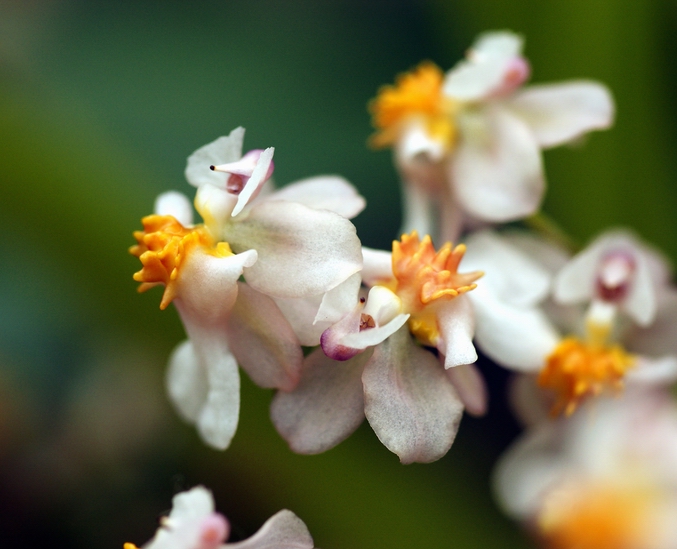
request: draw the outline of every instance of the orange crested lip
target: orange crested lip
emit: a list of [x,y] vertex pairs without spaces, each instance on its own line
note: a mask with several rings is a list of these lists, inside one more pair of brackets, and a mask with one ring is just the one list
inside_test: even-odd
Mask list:
[[223,242],[217,244],[208,229],[202,225],[191,228],[186,228],[172,216],[151,215],[142,218],[143,230],[133,232],[138,244],[129,249],[130,253],[139,258],[142,264],[142,269],[132,275],[135,281],[140,282],[139,291],[143,292],[158,285],[164,285],[165,289],[160,306],[164,310],[176,296],[177,284],[181,268],[189,254],[199,247],[221,256],[233,255],[232,251],[227,243]]
[[453,247],[449,241],[436,252],[429,234],[420,240],[417,231],[411,233],[402,235],[401,240],[393,242],[392,263],[393,274],[396,281],[396,293],[402,297],[409,297],[407,304],[414,312],[440,299],[451,299],[476,287],[475,281],[484,276],[482,272],[459,273],[458,268],[467,248],[462,244]]
[[370,144],[377,149],[393,145],[397,140],[402,126],[406,121],[414,117],[420,117],[432,137],[438,139],[450,148],[454,143],[456,130],[453,122],[454,102],[443,94],[442,89],[444,74],[441,69],[431,62],[424,62],[410,72],[400,74],[396,79],[395,85],[385,85],[379,91],[377,97],[370,102],[369,109],[372,115],[372,122],[377,131],[370,139]]
[[562,340],[546,360],[546,364],[539,374],[538,385],[551,391],[555,394],[555,402],[551,410],[551,415],[556,416],[562,414],[571,415],[583,401],[590,397],[607,392],[617,393],[623,389],[625,373],[636,364],[635,357],[626,352],[621,346],[584,342],[571,336]]
[[439,330],[434,306],[438,303],[448,301],[476,288],[475,281],[483,276],[482,272],[459,273],[458,268],[466,250],[465,244],[454,247],[449,241],[436,252],[431,239],[427,234],[421,241],[417,232],[413,230],[412,234],[402,234],[401,241],[393,241],[392,262],[393,279],[384,285],[396,294],[402,301],[404,312],[411,315],[409,321],[410,330],[425,345],[435,346],[439,338]]

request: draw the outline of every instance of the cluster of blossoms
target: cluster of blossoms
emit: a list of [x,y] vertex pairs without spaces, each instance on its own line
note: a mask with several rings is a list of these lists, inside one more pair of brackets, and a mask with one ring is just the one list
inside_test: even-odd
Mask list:
[[[511,399],[526,428],[525,438],[503,459],[496,476],[499,498],[508,513],[525,521],[548,546],[559,548],[668,548],[676,535],[671,517],[677,508],[677,462],[669,459],[677,446],[677,413],[664,389],[677,379],[677,291],[671,286],[669,266],[662,256],[628,231],[608,231],[575,255],[543,235],[496,226],[536,215],[545,191],[541,150],[574,140],[590,130],[609,128],[613,121],[613,100],[604,85],[585,81],[521,88],[530,75],[519,37],[506,31],[482,35],[463,60],[446,74],[427,62],[382,88],[370,105],[376,131],[371,140],[375,147],[392,146],[403,188],[404,230],[389,252],[362,247],[350,219],[362,211],[366,202],[348,182],[337,176],[314,177],[274,190],[272,148],[241,153],[245,130],[239,128],[194,152],[188,159],[186,178],[197,190],[193,205],[204,221],[194,225],[190,199],[175,191],[161,195],[130,250],[143,264],[134,276],[143,291],[157,285],[165,286],[160,308],[175,304],[189,337],[170,356],[167,378],[168,394],[182,418],[196,425],[202,439],[213,448],[227,449],[236,430],[239,411],[239,364],[260,387],[278,389],[271,406],[272,422],[294,452],[319,454],[342,442],[366,419],[382,443],[405,463],[435,461],[449,452],[464,412],[480,416],[487,411],[488,390],[476,365],[478,349],[500,366],[517,372]],[[175,497],[174,510],[147,547],[214,549],[227,538],[228,522],[215,513],[207,490],[199,488]],[[313,547],[306,529],[295,516],[283,510],[251,539],[234,545],[252,547],[268,536],[301,536],[298,547]],[[640,449],[630,432],[644,431]]]

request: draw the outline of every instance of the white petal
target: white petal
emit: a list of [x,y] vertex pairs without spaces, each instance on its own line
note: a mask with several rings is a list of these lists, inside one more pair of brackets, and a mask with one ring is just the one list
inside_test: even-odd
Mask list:
[[[213,329],[191,327],[191,341],[180,345],[172,356],[167,382],[170,396],[185,419],[197,423],[198,430],[205,443],[217,449],[227,449],[237,427],[239,411],[240,380],[236,362],[229,350],[222,331],[217,328]],[[182,387],[181,383],[188,384]]]
[[413,178],[407,177],[403,182],[402,186],[403,218],[402,226],[400,230],[400,234],[409,234],[412,230],[417,230],[420,235],[430,235],[434,238],[436,236],[434,228],[435,194],[415,183]]
[[303,359],[303,355],[299,340],[275,303],[272,299],[255,291],[246,284],[238,283],[239,290],[238,297],[228,322],[227,339],[231,350],[240,365],[257,385],[266,388],[293,389],[298,382]]
[[375,349],[373,357],[366,366],[362,377],[365,397],[365,414],[378,437],[387,448],[398,455],[402,463],[423,462],[432,462],[444,456],[451,446],[456,435],[463,411],[463,406],[457,394],[434,355],[413,343],[408,328],[404,327]]
[[304,298],[276,298],[275,302],[291,326],[303,346],[315,346],[319,344],[321,333],[331,325],[327,322],[313,322],[317,313],[323,298],[322,294]]
[[476,327],[475,336],[477,344],[483,352],[500,365],[519,371],[530,372],[538,371],[543,367],[545,358],[553,351],[560,339],[558,334],[541,310],[534,307],[521,307],[509,305],[496,299],[479,286],[467,295],[473,304],[476,316]]
[[193,210],[190,200],[184,194],[177,191],[168,191],[158,196],[155,202],[154,209],[155,214],[160,215],[171,215],[185,227],[189,227],[193,225]]
[[195,197],[194,203],[196,209],[203,219],[206,226],[218,237],[223,238],[223,228],[228,225],[233,209],[237,202],[237,196],[215,186],[210,184],[204,184],[199,187]]
[[257,196],[262,186],[265,182],[271,165],[275,149],[271,147],[264,150],[260,155],[251,176],[237,198],[237,202],[231,214],[233,217],[239,214],[242,210],[250,201],[253,197]]
[[211,171],[209,166],[233,162],[240,159],[245,130],[241,126],[230,132],[229,136],[223,136],[195,151],[188,159],[185,174],[187,181],[192,185],[196,187],[208,184],[221,188],[225,188],[228,174]]
[[540,150],[529,128],[520,119],[494,105],[476,112],[468,113],[458,119],[462,138],[451,164],[451,174],[457,196],[465,211],[480,220],[496,222],[506,222],[528,216],[538,210],[544,191],[544,182]]
[[209,388],[206,402],[199,415],[197,422],[198,431],[205,443],[217,449],[222,450],[228,448],[236,430],[239,418],[240,388],[240,380],[237,364],[232,354],[225,352],[225,344],[215,345],[210,348],[204,343],[194,342],[196,354],[206,365]]
[[191,423],[195,423],[206,401],[209,388],[205,365],[197,359],[190,340],[186,340],[175,348],[170,357],[166,381],[167,389],[170,399],[183,419]]
[[265,200],[283,200],[300,203],[314,209],[327,209],[348,219],[352,219],[364,209],[366,201],[348,181],[339,176],[329,175],[308,178],[288,185],[269,196]]
[[444,156],[446,152],[446,146],[445,142],[431,136],[426,127],[426,123],[425,119],[413,118],[410,122],[401,132],[401,136],[396,143],[395,151],[396,161],[399,165],[405,165],[417,162],[425,162],[432,163],[439,162]]
[[293,451],[304,454],[315,454],[323,452],[337,445],[355,431],[364,418],[364,406],[361,376],[365,364],[371,357],[371,351],[362,353],[347,361],[337,362],[325,356],[321,349],[317,349],[305,359],[300,382],[293,392],[278,392],[271,405],[271,417],[278,431],[289,444]]
[[677,381],[677,352],[673,355],[653,359],[646,357],[638,357],[638,361],[635,367],[628,371],[626,378],[628,382],[652,385],[670,385]]
[[489,291],[497,299],[516,306],[530,306],[540,302],[546,297],[550,289],[551,277],[547,270],[516,247],[508,239],[492,231],[486,230],[471,234],[466,240],[467,250],[463,260],[464,269],[471,271],[479,270],[485,273],[478,285]]
[[445,357],[444,367],[447,369],[461,365],[472,364],[477,360],[477,354],[472,343],[475,327],[475,320],[471,303],[466,295],[462,295],[439,306],[437,310],[438,323],[440,330],[441,339],[437,346],[439,350]]
[[503,86],[504,80],[513,60],[520,57],[523,41],[521,37],[509,32],[494,32],[481,35],[469,51],[466,60],[460,62],[447,74],[443,86],[444,94],[455,99],[465,101],[476,101],[484,99]]
[[390,252],[363,247],[362,252],[363,260],[362,279],[365,284],[370,286],[394,279],[392,268],[392,256]]
[[254,264],[257,258],[257,253],[253,250],[247,250],[240,254],[226,257],[217,257],[200,250],[195,250],[188,256],[179,273],[176,304],[180,311],[186,330],[191,334],[191,325],[210,326],[224,322],[237,297],[237,280],[242,274],[244,269]]
[[327,210],[314,210],[300,204],[282,201],[268,201],[253,205],[246,218],[229,226],[229,241],[234,250],[256,249],[258,253],[258,262],[244,272],[245,279],[257,290],[274,297],[304,297],[323,293],[333,288],[361,269],[362,259],[360,244],[355,228],[348,220]]
[[347,314],[353,311],[359,299],[359,294],[361,283],[361,273],[355,273],[349,277],[343,282],[323,295],[320,304],[313,321],[314,324],[323,323],[333,323],[337,322]]
[[467,412],[472,415],[478,417],[484,416],[487,412],[488,400],[488,390],[484,379],[477,367],[473,364],[463,364],[446,370],[447,377],[449,378],[456,390]]
[[225,544],[222,548],[239,549],[312,549],[314,546],[312,538],[306,526],[295,514],[288,510],[282,510],[271,517],[255,535],[241,542]]
[[606,129],[613,123],[614,113],[614,103],[608,88],[596,82],[576,81],[567,83],[531,86],[517,93],[507,104],[533,131],[537,141],[541,147],[547,148],[571,141],[592,130]]
[[677,291],[670,289],[665,289],[657,295],[658,308],[655,320],[648,327],[636,327],[623,338],[623,342],[629,351],[650,356],[658,356],[677,353]]

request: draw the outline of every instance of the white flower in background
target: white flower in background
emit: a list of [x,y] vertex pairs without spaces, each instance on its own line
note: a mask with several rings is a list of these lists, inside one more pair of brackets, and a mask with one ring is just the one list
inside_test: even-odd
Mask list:
[[371,139],[375,147],[393,146],[397,165],[402,175],[405,214],[404,231],[416,229],[423,233],[436,234],[433,220],[438,216],[442,240],[456,239],[463,225],[469,221],[504,222],[519,219],[534,213],[540,205],[544,191],[544,177],[540,150],[573,141],[588,131],[608,128],[613,121],[614,107],[609,91],[601,84],[589,81],[572,81],[567,83],[521,87],[530,75],[529,63],[521,54],[523,40],[517,35],[505,31],[482,34],[468,52],[467,56],[445,75],[433,63],[425,62],[411,72],[401,75],[394,86],[384,86],[370,106],[377,132]]
[[586,405],[575,417],[542,423],[525,433],[500,460],[495,473],[495,489],[498,501],[505,512],[515,519],[523,521],[549,549],[674,549],[677,537],[677,410],[669,395],[656,391],[629,391],[624,399],[605,399]]
[[[160,520],[161,525],[152,539],[141,547],[144,549],[215,549],[219,548],[246,549],[293,548],[298,549],[311,549],[315,546],[305,524],[292,511],[282,510],[269,519],[255,535],[243,541],[234,543],[225,543],[230,533],[229,523],[224,516],[214,511],[214,504],[212,494],[203,487],[199,486],[174,496],[172,509],[169,515]],[[133,543],[124,543],[124,549],[138,549]]]
[[[464,294],[476,287],[474,283],[483,273],[457,273],[465,248],[462,244],[453,249],[449,242],[436,253],[429,236],[421,240],[415,232],[393,243],[393,254],[365,249],[362,281],[371,287],[367,296],[360,295],[360,276],[356,275],[325,295],[314,320],[331,325],[322,333],[321,346],[305,359],[299,385],[292,391],[279,391],[272,404],[271,415],[278,430],[295,452],[311,454],[323,452],[341,442],[357,428],[365,416],[381,441],[405,463],[434,461],[446,454],[454,440],[465,405],[478,413],[482,413],[486,398],[483,381],[472,365],[478,359],[472,343],[474,324],[470,303]],[[436,354],[418,344],[438,349]]]
[[301,298],[326,292],[359,270],[362,264],[360,244],[353,225],[344,217],[327,209],[340,202],[339,213],[364,207],[364,201],[345,180],[332,176],[309,179],[275,193],[257,197],[272,168],[272,148],[240,156],[244,130],[240,128],[200,149],[189,158],[186,176],[198,189],[194,204],[205,224],[193,225],[191,204],[184,195],[174,192],[161,195],[156,203],[156,214],[143,218],[144,230],[134,233],[138,243],[130,251],[142,261],[143,269],[134,275],[142,292],[156,285],[165,286],[161,308],[174,301],[189,338],[172,353],[167,380],[169,395],[183,417],[196,425],[204,441],[220,450],[228,447],[237,426],[239,411],[239,363],[259,386],[291,390],[298,382],[302,358],[300,343],[272,298]]
[[[539,313],[532,324],[514,324],[510,341],[494,340],[492,348],[492,358],[503,365],[522,372],[538,374],[537,384],[552,397],[551,414],[571,414],[587,398],[604,393],[617,394],[627,383],[644,384],[666,384],[677,380],[677,292],[669,285],[670,273],[666,262],[660,255],[629,233],[622,231],[611,231],[602,235],[558,269],[553,283],[552,302],[547,305],[548,316]],[[542,258],[544,266],[561,264],[561,260],[552,261],[554,253],[545,246],[531,247],[536,259]]]

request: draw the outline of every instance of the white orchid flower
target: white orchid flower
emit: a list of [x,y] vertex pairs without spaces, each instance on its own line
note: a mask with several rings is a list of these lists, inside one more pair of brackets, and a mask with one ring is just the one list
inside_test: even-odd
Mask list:
[[404,187],[405,209],[404,231],[415,229],[425,233],[434,232],[434,214],[440,218],[442,239],[456,239],[463,225],[470,220],[489,222],[505,222],[522,218],[534,213],[541,203],[545,185],[540,150],[572,141],[591,130],[608,128],[613,121],[614,107],[610,93],[602,84],[589,81],[573,81],[561,84],[531,86],[521,90],[530,73],[529,64],[521,54],[523,40],[517,35],[505,31],[482,34],[469,50],[467,56],[445,75],[433,63],[425,62],[413,71],[400,76],[395,85],[383,87],[370,107],[377,132],[371,140],[374,147],[393,146]]
[[[224,516],[214,511],[214,501],[211,493],[201,485],[174,496],[172,509],[169,515],[160,519],[160,527],[153,538],[141,547],[145,549],[267,549],[273,547],[280,548],[313,549],[314,543],[306,526],[295,514],[287,510],[282,510],[266,521],[259,531],[244,541],[232,543],[225,543],[230,533],[230,525]],[[124,549],[139,549],[132,543],[124,543]]]
[[[492,343],[492,358],[500,364],[525,373],[539,374],[537,384],[552,396],[551,414],[572,414],[585,399],[603,393],[618,393],[626,382],[636,384],[666,384],[677,380],[677,353],[674,342],[677,337],[677,293],[669,284],[669,269],[663,257],[626,231],[611,231],[602,235],[561,267],[554,278],[551,303],[546,304],[547,315],[537,310],[532,323],[515,323],[504,341],[497,337]],[[559,259],[553,263],[551,252],[542,246],[532,250],[545,266],[560,264]]]
[[603,399],[585,404],[577,416],[539,424],[525,433],[500,460],[494,475],[495,492],[500,506],[512,517],[526,523],[547,547],[658,549],[674,549],[677,533],[677,409],[669,395],[656,391],[629,391],[625,399]]
[[[330,326],[322,334],[321,347],[305,358],[299,385],[292,391],[279,391],[272,404],[271,415],[278,430],[295,452],[311,454],[322,452],[336,445],[352,433],[366,417],[381,441],[405,463],[434,461],[446,454],[454,440],[464,407],[480,408],[485,397],[482,380],[471,365],[478,359],[472,343],[474,321],[470,304],[464,293],[476,288],[474,283],[483,273],[457,273],[466,247],[447,244],[436,253],[428,236],[421,241],[414,232],[393,243],[393,253],[364,249],[362,281],[371,287],[367,296],[360,294],[360,276],[355,275],[323,297],[315,321]],[[437,355],[419,344],[437,349]]]
[[[143,219],[144,230],[135,233],[138,244],[130,250],[141,260],[143,267],[133,278],[141,283],[141,292],[157,285],[165,285],[161,308],[174,301],[189,338],[177,347],[170,360],[167,381],[170,396],[183,418],[196,425],[202,437],[211,447],[227,449],[237,427],[239,411],[239,363],[259,386],[291,390],[298,382],[302,358],[299,341],[272,298],[301,298],[326,292],[360,269],[362,264],[360,244],[353,225],[343,217],[326,209],[335,191],[344,208],[359,208],[364,202],[344,180],[334,177],[315,178],[266,196],[256,197],[261,186],[270,175],[272,149],[257,153],[239,162],[244,130],[240,128],[200,149],[189,158],[186,172],[190,182],[198,186],[195,205],[205,224],[192,225],[192,210],[187,197],[175,192],[162,195],[156,203],[156,214]],[[227,175],[210,169],[214,164],[220,170],[232,170]],[[243,275],[247,283],[238,282]],[[236,181],[246,181],[242,187]]]

